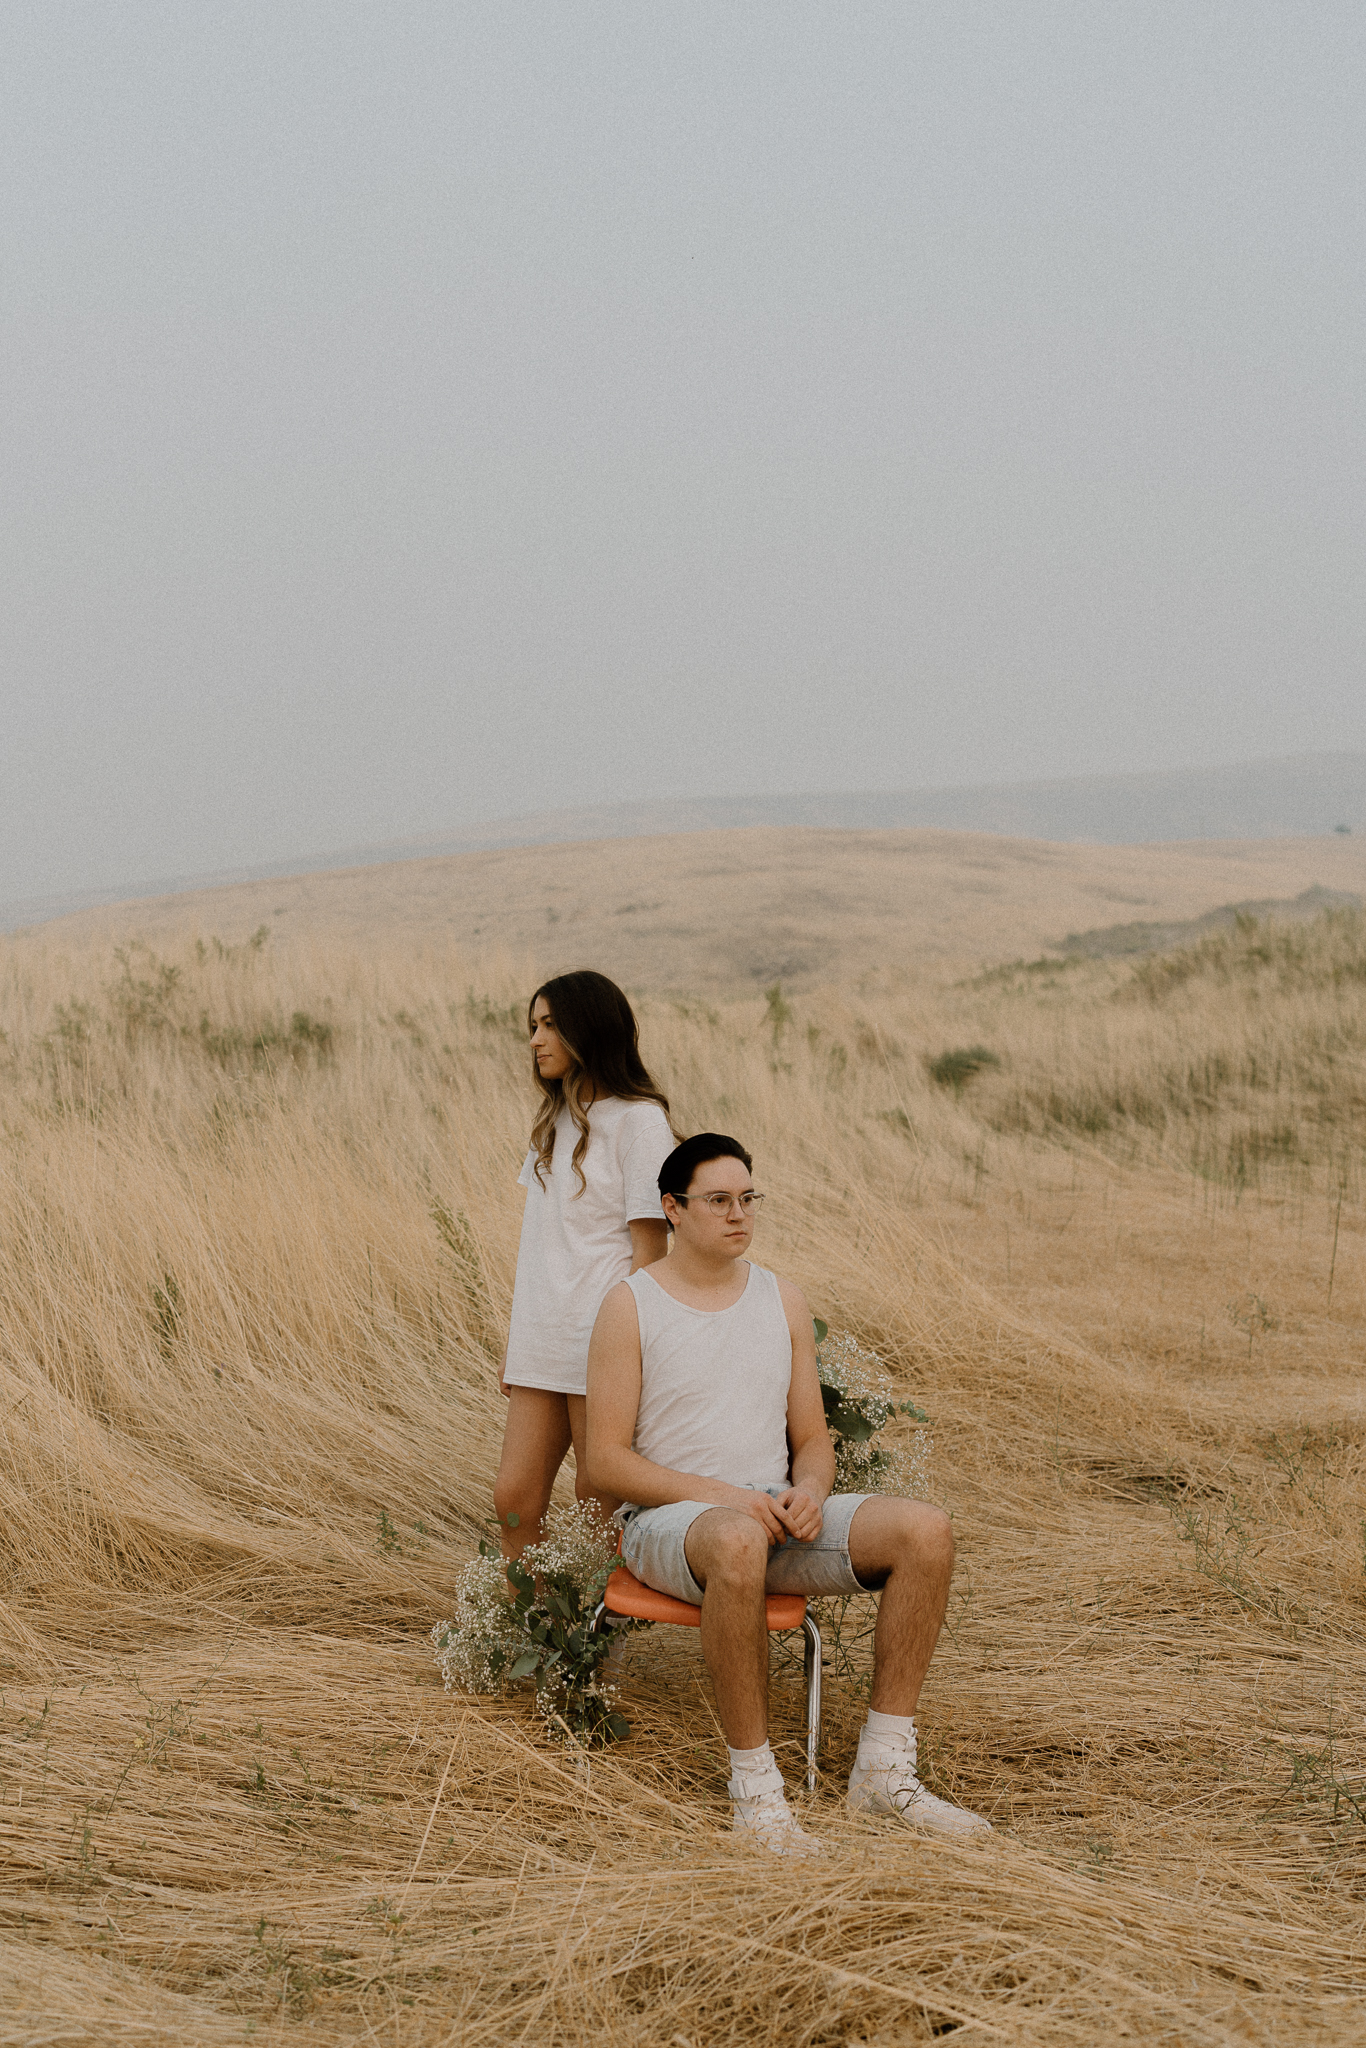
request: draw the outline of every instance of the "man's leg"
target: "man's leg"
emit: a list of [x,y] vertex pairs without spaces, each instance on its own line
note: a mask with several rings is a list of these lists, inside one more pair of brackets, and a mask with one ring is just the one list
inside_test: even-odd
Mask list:
[[849,1532],[850,1561],[858,1578],[869,1585],[884,1580],[875,1635],[872,1704],[875,1711],[903,1716],[912,1714],[944,1620],[954,1560],[954,1540],[949,1516],[927,1504],[893,1497],[875,1496],[864,1501],[855,1514]]
[[770,1549],[764,1530],[750,1516],[719,1507],[697,1517],[687,1531],[684,1548],[689,1569],[704,1592],[701,1614],[701,1646],[715,1693],[719,1717],[728,1743],[733,1749],[755,1749],[767,1740],[768,1646],[765,1607],[765,1577]]
[[799,1827],[786,1802],[782,1777],[767,1740],[768,1666],[765,1584],[770,1548],[765,1532],[751,1517],[728,1509],[709,1509],[691,1522],[683,1546],[688,1568],[704,1592],[701,1615],[702,1647],[730,1754],[730,1791],[735,1830],[773,1853],[798,1857],[820,1854],[820,1845]]
[[911,1824],[956,1837],[991,1831],[987,1821],[931,1794],[919,1783],[913,1714],[944,1618],[954,1559],[953,1529],[945,1513],[926,1504],[892,1497],[871,1497],[856,1510],[849,1531],[849,1560],[858,1579],[872,1584],[885,1575],[875,1635],[874,1679],[870,1712],[861,1734],[848,1794],[850,1810],[894,1815]]

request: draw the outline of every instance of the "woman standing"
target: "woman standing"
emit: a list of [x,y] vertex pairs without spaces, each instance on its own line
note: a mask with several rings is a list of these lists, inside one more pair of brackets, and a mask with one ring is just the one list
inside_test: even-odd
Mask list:
[[519,1180],[527,1192],[501,1386],[510,1403],[494,1498],[504,1556],[514,1557],[538,1538],[556,1475],[572,1442],[576,1453],[578,1499],[593,1498],[583,1479],[587,1347],[597,1312],[607,1292],[623,1278],[665,1255],[667,1235],[657,1184],[658,1170],[675,1145],[666,1099],[640,1060],[637,1023],[625,995],[605,976],[585,969],[554,978],[536,992],[527,1010],[535,1077],[542,1096]]

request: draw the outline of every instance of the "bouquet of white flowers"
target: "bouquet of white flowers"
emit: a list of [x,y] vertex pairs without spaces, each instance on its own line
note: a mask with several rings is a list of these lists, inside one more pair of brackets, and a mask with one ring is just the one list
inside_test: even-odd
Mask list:
[[617,1708],[615,1690],[603,1681],[601,1667],[611,1647],[611,1635],[592,1631],[593,1618],[617,1558],[615,1535],[590,1508],[579,1504],[550,1510],[542,1539],[508,1562],[487,1542],[459,1575],[453,1617],[431,1630],[436,1656],[447,1689],[502,1694],[519,1681],[535,1681],[537,1709],[552,1730],[590,1744],[620,1740],[630,1729]]
[[880,1358],[844,1332],[831,1335],[827,1325],[817,1317],[815,1324],[818,1368],[826,1417],[836,1448],[835,1492],[915,1494],[926,1483],[931,1441],[924,1429],[916,1430],[908,1446],[891,1446],[875,1441],[893,1416],[901,1413],[922,1424],[929,1418],[915,1403],[895,1400],[891,1382]]

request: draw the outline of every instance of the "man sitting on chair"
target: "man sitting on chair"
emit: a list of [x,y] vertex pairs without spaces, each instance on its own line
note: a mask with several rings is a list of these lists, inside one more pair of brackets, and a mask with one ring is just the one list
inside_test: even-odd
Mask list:
[[956,1836],[990,1830],[987,1821],[930,1794],[917,1778],[914,1710],[945,1614],[954,1550],[950,1519],[935,1507],[902,1498],[830,1494],[835,1468],[816,1367],[812,1318],[800,1289],[745,1259],[761,1197],[752,1186],[750,1155],[735,1139],[708,1133],[687,1139],[658,1173],[663,1209],[673,1237],[672,1256],[640,1270],[608,1293],[596,1321],[588,1357],[587,1479],[595,1491],[623,1499],[622,1559],[644,1584],[701,1607],[701,1642],[730,1756],[734,1826],[778,1854],[811,1854],[819,1845],[796,1824],[767,1737],[768,1646],[764,1593],[839,1595],[880,1589],[872,1702],[849,1783],[848,1805]]

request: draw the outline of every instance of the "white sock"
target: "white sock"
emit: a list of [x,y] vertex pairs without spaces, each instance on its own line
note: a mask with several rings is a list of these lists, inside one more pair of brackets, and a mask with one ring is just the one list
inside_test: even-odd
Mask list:
[[761,1772],[769,1767],[776,1768],[776,1762],[767,1738],[759,1747],[748,1749],[727,1748],[732,1777]]
[[914,1723],[914,1715],[892,1715],[869,1710],[865,1724],[860,1733],[859,1746],[860,1755],[899,1746],[910,1736]]

